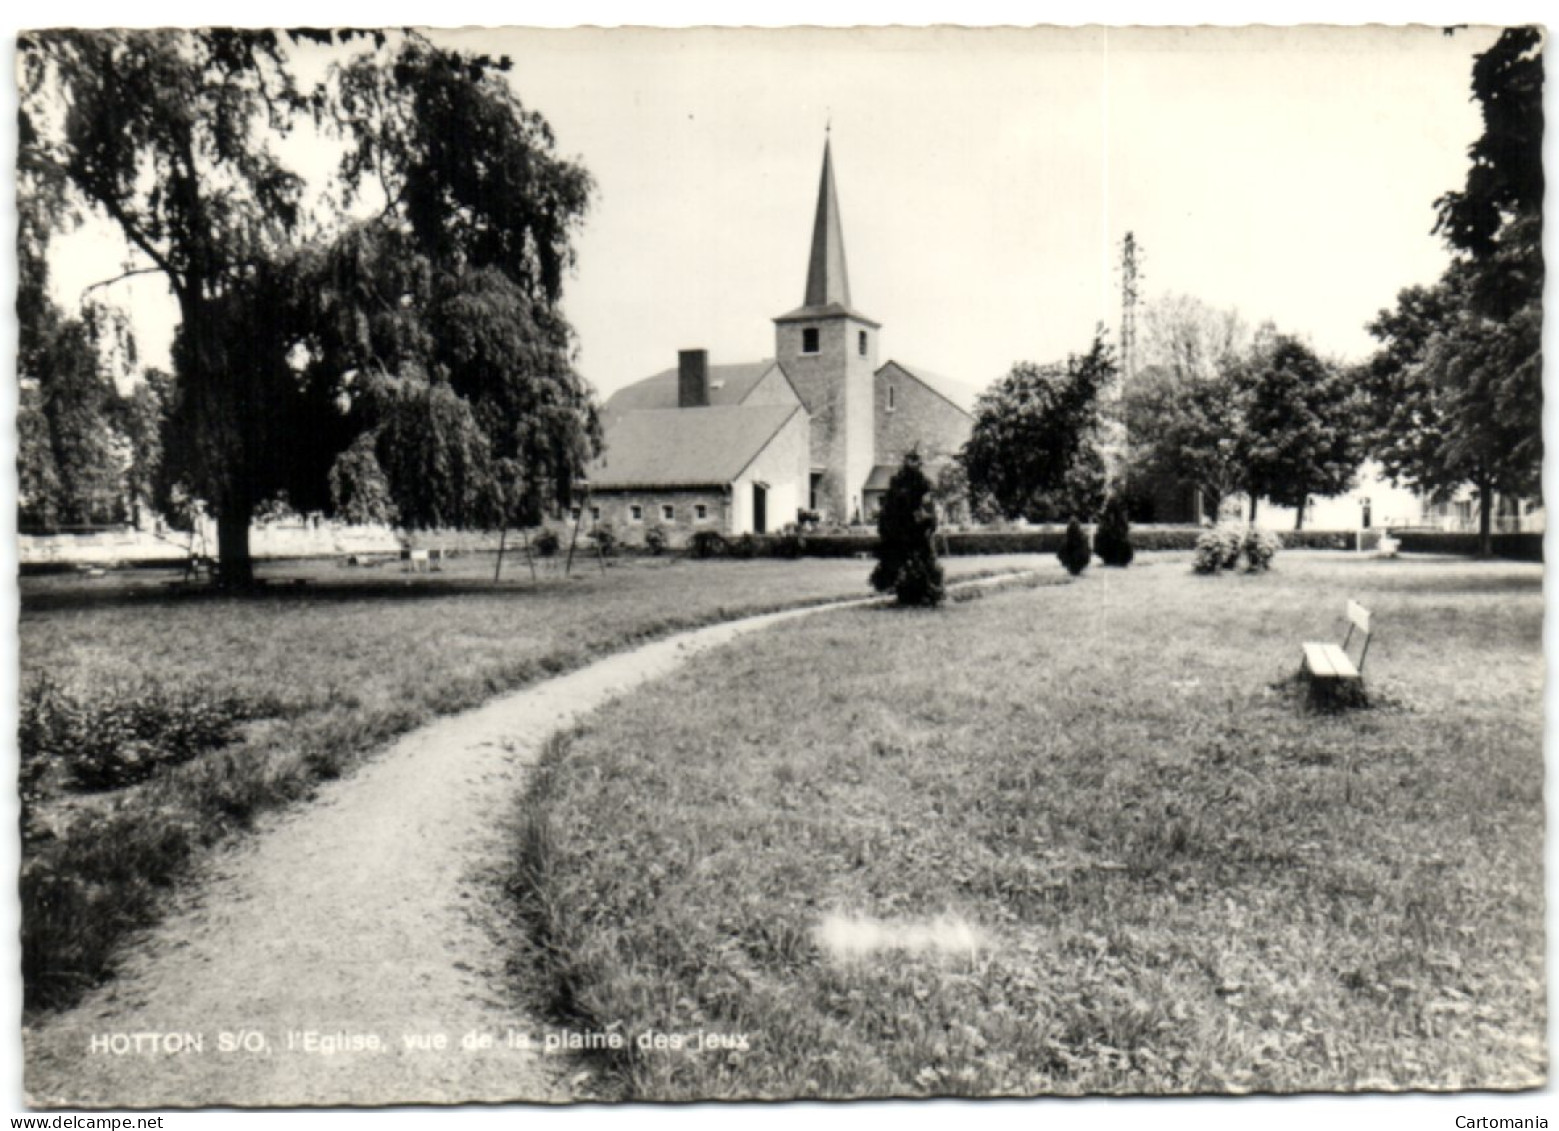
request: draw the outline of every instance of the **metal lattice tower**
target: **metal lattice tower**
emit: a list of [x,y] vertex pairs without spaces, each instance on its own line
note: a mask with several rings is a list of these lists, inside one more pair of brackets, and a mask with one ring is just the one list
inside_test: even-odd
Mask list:
[[1121,345],[1121,373],[1118,385],[1118,395],[1135,376],[1137,360],[1137,336],[1136,311],[1140,298],[1140,249],[1133,232],[1128,231],[1123,238],[1120,262],[1122,305],[1120,337]]

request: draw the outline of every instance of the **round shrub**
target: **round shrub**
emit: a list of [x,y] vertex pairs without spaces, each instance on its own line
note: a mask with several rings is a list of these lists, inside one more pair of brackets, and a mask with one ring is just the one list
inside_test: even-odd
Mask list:
[[1199,574],[1214,574],[1237,566],[1244,542],[1243,533],[1237,528],[1226,526],[1215,526],[1204,531],[1197,540],[1193,562],[1193,571]]
[[1243,558],[1245,572],[1261,572],[1268,569],[1274,556],[1282,546],[1282,540],[1275,534],[1252,527],[1230,526],[1215,527],[1204,532],[1198,541],[1192,567],[1196,573],[1211,574],[1238,568]]
[[654,555],[659,555],[664,552],[668,544],[668,537],[664,528],[659,525],[652,525],[645,531],[644,541],[646,548]]
[[618,548],[618,540],[614,530],[610,523],[600,523],[589,534],[604,557],[614,557]]
[[543,528],[532,544],[535,551],[540,557],[549,558],[556,556],[560,549],[561,543],[558,534],[550,528]]
[[723,556],[727,553],[727,544],[725,539],[719,532],[711,530],[702,530],[693,534],[688,543],[688,550],[691,557],[698,559],[708,559]]
[[1126,502],[1122,495],[1113,493],[1105,503],[1094,539],[1093,548],[1105,565],[1120,567],[1128,566],[1134,557],[1134,549],[1131,542]]
[[1277,535],[1251,527],[1245,532],[1242,542],[1242,553],[1246,563],[1244,571],[1252,573],[1265,571],[1270,568],[1271,561],[1283,544]]
[[805,539],[796,525],[790,524],[782,528],[771,540],[769,551],[772,555],[784,559],[796,559],[801,557],[805,551]]
[[1074,518],[1068,524],[1061,549],[1057,553],[1058,558],[1071,575],[1076,576],[1082,573],[1090,563],[1092,552],[1088,536],[1078,521]]

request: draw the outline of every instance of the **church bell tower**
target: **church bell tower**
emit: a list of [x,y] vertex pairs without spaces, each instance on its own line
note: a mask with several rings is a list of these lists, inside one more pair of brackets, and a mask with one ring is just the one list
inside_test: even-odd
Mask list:
[[851,521],[862,514],[862,491],[874,465],[874,374],[877,368],[879,324],[851,308],[845,250],[829,140],[825,144],[803,305],[774,319],[776,326],[776,357],[792,381],[811,418],[812,505],[836,521]]

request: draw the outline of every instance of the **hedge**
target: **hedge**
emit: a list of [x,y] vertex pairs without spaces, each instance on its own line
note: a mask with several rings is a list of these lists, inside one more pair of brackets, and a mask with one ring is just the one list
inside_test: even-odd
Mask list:
[[[1475,556],[1479,553],[1479,534],[1473,533],[1427,531],[1399,531],[1394,533],[1403,552]],[[1515,533],[1497,533],[1492,536],[1492,549],[1495,556],[1518,561],[1543,562],[1543,535],[1540,531]]]
[[[938,549],[950,556],[970,556],[1004,554],[1054,554],[1061,548],[1065,532],[1063,527],[1044,527],[1015,530],[978,530],[949,532],[938,538]],[[875,555],[876,533],[850,533],[809,534],[801,537],[800,554],[807,557],[844,558]],[[1203,528],[1192,526],[1133,527],[1129,535],[1136,551],[1193,551]],[[1357,544],[1354,531],[1289,531],[1280,535],[1285,548],[1353,550]],[[793,535],[749,535],[753,557],[796,557],[797,545]]]

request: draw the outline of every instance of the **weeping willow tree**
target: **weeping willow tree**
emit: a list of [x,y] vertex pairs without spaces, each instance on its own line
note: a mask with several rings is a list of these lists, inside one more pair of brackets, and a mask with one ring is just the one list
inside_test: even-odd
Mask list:
[[[545,506],[566,504],[578,471],[600,443],[592,396],[573,368],[573,336],[559,305],[592,185],[584,168],[559,156],[547,121],[524,107],[508,82],[509,61],[441,48],[417,34],[166,30],[42,31],[21,37],[20,199],[42,201],[60,229],[93,214],[116,224],[138,259],[125,274],[161,273],[179,308],[173,379],[163,433],[162,488],[203,499],[217,520],[222,579],[232,585],[252,580],[248,530],[257,506],[282,496],[296,508],[422,525],[482,526],[535,517]],[[280,141],[298,128],[319,131],[338,145],[342,158],[329,186],[310,185],[280,157]],[[338,56],[327,78],[305,89],[293,74],[304,49]]]

